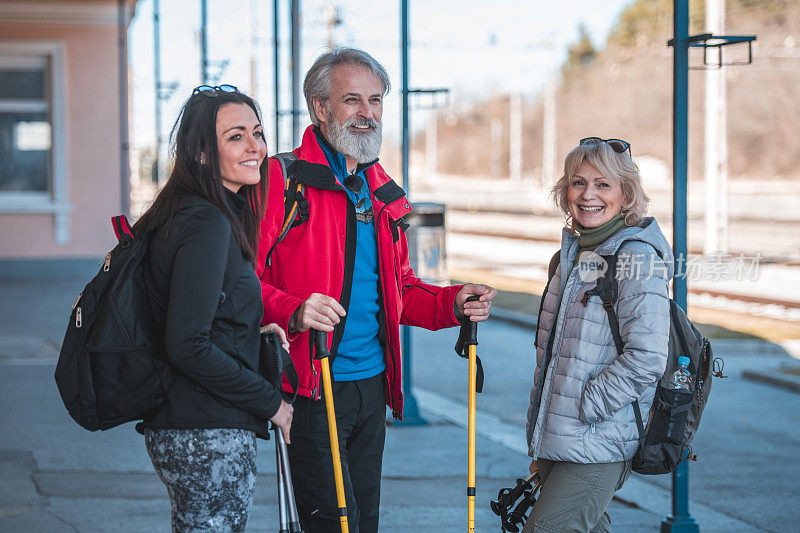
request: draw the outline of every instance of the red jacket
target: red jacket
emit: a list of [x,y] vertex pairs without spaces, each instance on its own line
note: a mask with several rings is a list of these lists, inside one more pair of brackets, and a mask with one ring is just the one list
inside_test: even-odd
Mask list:
[[[313,125],[305,130],[301,146],[294,151],[298,158],[297,180],[305,185],[304,195],[309,204],[307,220],[290,230],[283,240],[276,244],[271,256],[270,265],[266,265],[266,257],[277,237],[284,218],[284,181],[279,163],[274,158],[269,161],[269,189],[266,215],[262,222],[256,272],[261,280],[265,323],[275,322],[287,331],[291,315],[307,297],[316,292],[333,297],[347,309],[355,255],[356,223],[354,214],[347,212],[353,209],[342,186],[337,183],[315,135]],[[382,315],[381,334],[386,366],[386,402],[392,409],[393,417],[401,419],[403,403],[399,325],[404,324],[433,330],[459,325],[453,310],[455,296],[462,286],[441,287],[424,283],[416,276],[409,264],[407,242],[400,219],[411,211],[403,189],[390,178],[378,163],[366,168],[365,175],[371,192],[378,249]],[[290,337],[292,359],[299,376],[299,395],[320,399],[320,361],[311,361],[309,353],[309,336],[308,332]],[[333,355],[344,328],[345,318],[327,338]]]

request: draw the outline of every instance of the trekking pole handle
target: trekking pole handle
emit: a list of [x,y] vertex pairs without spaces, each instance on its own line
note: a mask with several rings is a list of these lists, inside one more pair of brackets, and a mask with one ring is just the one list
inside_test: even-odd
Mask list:
[[327,332],[316,330],[312,330],[314,337],[315,350],[316,352],[315,359],[322,359],[330,357],[330,353],[327,346]]
[[519,526],[523,526],[525,524],[528,512],[535,502],[533,491],[528,491],[524,493],[523,498],[511,512],[508,517],[505,527],[507,530],[512,532],[519,531]]
[[516,480],[517,484],[514,489],[511,490],[508,499],[512,505],[525,492],[532,489],[532,481],[536,474],[530,474],[526,479],[519,478]]
[[[471,321],[468,316],[466,319],[468,321],[464,324],[468,326],[468,330],[467,345],[477,345],[477,333],[478,323]],[[480,297],[479,295],[472,295],[467,298],[466,302],[478,301]]]

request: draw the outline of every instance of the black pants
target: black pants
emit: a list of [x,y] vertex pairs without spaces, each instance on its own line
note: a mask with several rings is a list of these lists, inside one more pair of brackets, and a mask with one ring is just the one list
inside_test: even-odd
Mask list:
[[[384,373],[365,380],[336,382],[332,385],[350,532],[357,533],[378,532],[382,459],[385,440],[385,415]],[[289,458],[297,505],[302,527],[306,533],[329,532],[340,532],[340,525],[324,397],[317,401],[299,396],[294,404],[294,411],[291,429],[291,443],[288,447]]]

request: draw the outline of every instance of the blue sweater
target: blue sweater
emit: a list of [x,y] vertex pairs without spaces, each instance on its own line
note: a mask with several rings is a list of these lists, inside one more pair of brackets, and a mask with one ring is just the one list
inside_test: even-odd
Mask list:
[[[385,370],[384,353],[378,337],[379,329],[378,313],[380,313],[378,286],[379,281],[377,243],[374,224],[374,220],[367,222],[357,221],[356,249],[350,301],[343,334],[332,368],[335,380],[340,381],[352,381],[370,378],[379,374]],[[372,206],[371,195],[363,170],[357,174],[362,179],[362,186],[358,194],[346,188],[348,199],[355,206],[357,212],[369,211]],[[341,185],[349,175],[344,156],[336,152],[332,152],[325,142],[320,142],[334,176]]]

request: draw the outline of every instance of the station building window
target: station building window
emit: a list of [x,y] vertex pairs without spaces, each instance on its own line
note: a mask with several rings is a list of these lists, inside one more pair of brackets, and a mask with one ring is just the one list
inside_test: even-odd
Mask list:
[[54,215],[54,235],[56,244],[67,244],[69,240],[69,207],[66,178],[67,174],[64,141],[65,132],[63,95],[64,91],[63,58],[61,46],[57,43],[14,43],[0,42],[0,213],[45,213]]

